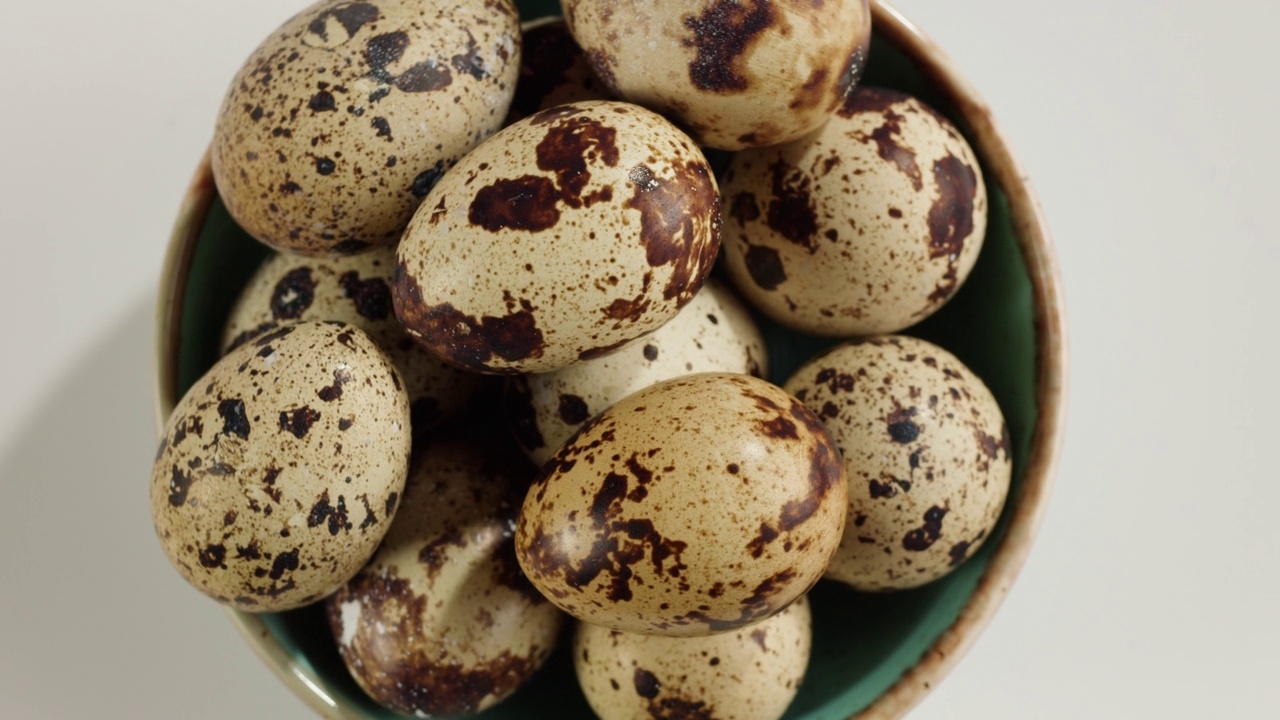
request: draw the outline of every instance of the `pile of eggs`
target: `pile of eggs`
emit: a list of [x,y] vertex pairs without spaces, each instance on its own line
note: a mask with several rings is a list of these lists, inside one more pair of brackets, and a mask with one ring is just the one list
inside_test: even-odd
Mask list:
[[[356,682],[377,704],[408,715],[462,716],[499,704],[535,674],[571,626],[574,670],[591,708],[602,717],[781,717],[802,684],[813,638],[807,592],[823,578],[871,593],[913,588],[948,574],[991,535],[1011,482],[1010,440],[1000,409],[985,384],[944,348],[898,333],[933,314],[954,295],[975,263],[986,227],[986,192],[975,153],[948,120],[912,96],[857,84],[868,53],[871,26],[867,0],[815,3],[562,0],[564,19],[521,25],[512,0],[323,0],[290,19],[256,51],[233,81],[219,116],[211,155],[218,191],[237,224],[276,252],[242,291],[223,332],[223,357],[181,399],[168,421],[153,467],[151,501],[157,536],[176,570],[203,594],[246,613],[323,606],[338,651]],[[769,353],[755,318],[762,315],[789,329],[835,341],[778,385],[769,382]]]

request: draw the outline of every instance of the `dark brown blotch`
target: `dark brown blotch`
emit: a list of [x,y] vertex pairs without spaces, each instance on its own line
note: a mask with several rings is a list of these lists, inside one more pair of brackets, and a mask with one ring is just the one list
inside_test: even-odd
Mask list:
[[913,420],[918,414],[918,410],[915,406],[907,408],[897,408],[887,416],[887,431],[892,441],[899,444],[908,444],[917,440],[921,432],[921,427]]
[[411,186],[410,190],[413,195],[418,198],[425,198],[443,176],[446,170],[445,163],[443,160],[438,160],[433,166],[423,171],[416,176]]
[[565,393],[560,395],[558,407],[558,413],[561,420],[567,425],[574,426],[585,422],[590,416],[589,408],[584,400],[579,396]]
[[634,673],[633,684],[638,696],[652,700],[657,697],[661,689],[661,684],[656,676],[652,673],[642,668],[637,668]]
[[451,85],[453,78],[449,67],[432,60],[417,63],[401,74],[393,79],[393,83],[400,90],[410,93],[419,93],[443,90]]
[[945,516],[948,512],[947,508],[932,506],[925,513],[922,526],[909,531],[904,537],[902,543],[904,548],[909,551],[920,552],[929,549],[940,537],[942,530],[942,523]]
[[708,3],[701,14],[684,18],[684,24],[694,35],[682,40],[683,45],[695,49],[696,56],[689,66],[690,81],[698,89],[710,92],[726,94],[745,91],[750,85],[750,78],[745,75],[745,55],[761,34],[776,22],[775,10],[770,2],[743,4],[735,2]]
[[609,198],[593,194],[583,198],[582,192],[591,178],[589,163],[600,163],[615,168],[620,157],[616,142],[616,130],[589,116],[574,116],[549,124],[543,138],[535,148],[538,169],[555,174],[561,201],[571,208],[590,207],[596,200]]
[[542,357],[545,347],[543,334],[537,326],[531,305],[526,301],[520,301],[521,310],[505,316],[483,316],[477,319],[458,310],[450,303],[428,307],[424,302],[421,288],[402,263],[398,263],[393,288],[393,301],[398,319],[418,335],[418,341],[446,361],[463,368],[478,371],[503,372],[489,365],[494,355],[510,362]]
[[249,421],[246,415],[246,408],[242,399],[224,399],[219,403],[218,412],[223,421],[221,435],[233,435],[242,439],[248,439],[251,429]]
[[198,553],[198,560],[201,566],[207,569],[226,569],[225,560],[227,551],[224,545],[220,544],[209,544]]
[[767,545],[777,538],[779,534],[778,530],[766,523],[761,523],[756,537],[746,545],[753,558],[761,558]]
[[268,575],[271,580],[280,580],[286,572],[291,572],[298,569],[299,565],[299,549],[296,548],[288,552],[278,554],[273,561],[272,567]]
[[973,216],[978,184],[978,178],[972,167],[953,155],[949,155],[934,162],[932,170],[935,182],[938,188],[938,196],[929,209],[928,224],[930,232],[929,254],[932,259],[947,258],[954,262],[963,250],[965,241],[974,231]]
[[807,173],[780,159],[770,165],[772,198],[767,209],[766,224],[774,231],[790,242],[812,254],[818,250],[818,223],[811,195],[813,187],[811,178]]
[[761,214],[758,202],[755,196],[751,192],[742,191],[735,195],[730,207],[730,216],[737,221],[739,227],[744,227],[748,223],[757,220]]
[[343,385],[351,380],[350,372],[344,369],[335,369],[333,375],[334,381],[332,385],[326,386],[317,391],[318,397],[325,402],[331,402],[336,400],[342,396],[343,392]]
[[780,517],[780,526],[785,531],[791,531],[817,513],[832,488],[846,481],[840,455],[824,429],[821,436],[811,452],[808,479],[808,493],[801,499],[788,501],[783,507]]
[[788,279],[779,253],[773,248],[760,245],[748,245],[744,257],[744,264],[754,283],[763,290],[772,291]]
[[169,492],[168,501],[171,506],[176,507],[180,507],[185,504],[189,490],[193,481],[193,477],[191,474],[182,472],[179,467],[175,464],[172,468],[171,476],[169,484]]
[[367,24],[377,20],[379,16],[379,11],[377,7],[369,3],[361,2],[355,2],[324,11],[308,25],[308,31],[324,40],[329,40],[327,24],[329,19],[335,19],[342,25],[348,36],[352,36]]
[[391,291],[385,279],[378,277],[362,280],[357,271],[348,271],[340,276],[339,283],[347,299],[351,300],[358,314],[368,319],[378,321],[386,320],[390,316],[392,307]]
[[300,440],[305,437],[315,422],[321,417],[320,413],[307,406],[304,406],[279,413],[279,430],[289,432]]
[[476,80],[482,80],[490,75],[480,54],[478,46],[473,36],[468,32],[468,40],[465,52],[453,55],[450,59],[450,66],[461,75],[467,75]]
[[325,490],[310,510],[307,520],[308,527],[316,527],[327,522],[329,533],[332,537],[344,530],[349,532],[352,527],[350,522],[344,496],[339,495],[337,505],[330,504],[329,490]]
[[270,306],[275,320],[297,319],[310,307],[314,300],[314,293],[317,282],[313,279],[310,267],[300,267],[292,270],[278,281],[273,291]]
[[560,194],[552,180],[543,176],[525,175],[518,178],[500,179],[478,191],[473,199],[468,211],[468,222],[492,232],[507,229],[535,232],[546,230],[556,225],[560,217],[558,205]]
[[671,278],[663,291],[664,300],[676,299],[681,307],[698,292],[719,251],[721,223],[719,196],[710,173],[704,163],[692,161],[672,163],[672,178],[659,178],[647,165],[638,165],[629,170],[628,177],[633,189],[633,195],[626,203],[626,208],[640,211],[640,236],[646,252],[646,261],[651,268],[671,265]]
[[613,327],[617,329],[621,327],[623,321],[634,323],[641,319],[651,306],[651,302],[643,292],[631,299],[617,298],[601,311],[607,319],[616,321]]

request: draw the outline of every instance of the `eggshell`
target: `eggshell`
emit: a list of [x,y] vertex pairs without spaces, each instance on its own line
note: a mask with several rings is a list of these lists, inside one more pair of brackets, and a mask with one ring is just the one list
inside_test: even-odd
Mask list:
[[513,535],[518,508],[534,469],[513,447],[504,452],[482,443],[453,438],[429,442],[407,485],[401,509],[384,543],[367,567],[326,603],[327,616],[345,664],[360,686],[377,702],[397,712],[422,716],[456,716],[478,712],[506,699],[542,665],[556,644],[565,616],[536,592],[522,574],[514,556]]
[[507,128],[469,154],[441,180],[412,221],[400,245],[393,295],[397,316],[424,346],[455,366],[494,373],[547,372],[606,353],[663,325],[698,292],[719,248],[719,195],[706,159],[689,138],[659,116],[631,104],[597,101],[568,104],[542,111]]
[[436,427],[471,399],[487,378],[457,370],[419,347],[408,335],[393,315],[390,286],[395,266],[395,248],[388,246],[358,255],[325,259],[279,254],[264,263],[242,291],[224,329],[222,344],[224,352],[294,320],[342,321],[364,330],[395,363],[410,398],[413,434],[420,435]]
[[408,399],[393,365],[365,334],[345,323],[297,323],[283,326],[234,350],[214,365],[177,404],[166,426],[151,476],[151,508],[156,531],[166,555],[187,581],[212,598],[246,612],[278,612],[315,602],[342,586],[369,558],[388,529],[406,478],[410,448]]
[[574,660],[578,680],[594,712],[602,720],[627,720],[649,718],[700,718],[772,720],[782,717],[798,691],[808,665],[811,646],[811,615],[807,598],[801,597],[777,614],[750,627],[716,635],[697,638],[675,638],[624,633],[579,622],[575,633]]
[[944,576],[971,556],[994,529],[1008,492],[1012,470],[1008,432],[998,404],[983,382],[946,350],[919,339],[900,335],[853,341],[835,348],[802,366],[784,386],[821,417],[841,451],[849,483],[848,516],[844,536],[826,575],[860,590],[876,591],[912,588]]
[[553,372],[513,378],[507,389],[508,409],[517,438],[531,459],[541,465],[590,418],[630,394],[661,381],[686,374],[720,371],[765,376],[768,358],[764,340],[746,308],[723,282],[709,278],[701,291],[675,317],[652,334],[632,342],[616,352]]
[[723,2],[719,0],[643,0],[623,3],[612,0],[561,0],[568,25],[598,75],[620,97],[676,118],[702,144],[725,150],[769,146],[788,141],[819,127],[833,114],[862,74],[869,46],[871,23],[868,0],[827,0],[823,2]]
[[535,587],[575,618],[617,630],[673,636],[699,636],[732,630],[766,618],[806,592],[821,575],[842,534],[848,488],[836,448],[817,419],[802,403],[771,384],[747,375],[708,373],[668,380],[627,397],[588,423],[553,456],[526,496],[517,527],[516,555]]
[[313,256],[357,252],[373,245],[394,243],[433,183],[468,150],[500,128],[514,93],[521,47],[517,12],[511,0],[374,0],[346,2],[317,2],[282,25],[252,55],[233,80],[218,117],[212,151],[213,172],[220,195],[238,224],[260,241],[275,248]]
[[546,17],[523,25],[521,65],[515,95],[505,123],[509,125],[540,110],[578,101],[610,99],[610,94],[602,82],[596,78],[580,47],[576,44],[562,19]]
[[725,174],[725,261],[732,280],[750,303],[785,326],[809,333],[838,337],[895,332],[923,320],[945,304],[966,279],[980,252],[987,222],[987,197],[982,173],[971,147],[949,122],[918,100],[894,91],[862,86],[853,92],[837,116],[816,133],[784,146],[736,154]]

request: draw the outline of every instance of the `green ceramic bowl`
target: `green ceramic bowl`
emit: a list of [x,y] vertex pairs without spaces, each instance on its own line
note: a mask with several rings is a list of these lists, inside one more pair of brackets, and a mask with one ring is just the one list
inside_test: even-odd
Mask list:
[[[815,644],[808,675],[786,718],[899,717],[915,704],[957,663],[995,612],[1024,562],[1046,504],[1063,429],[1065,352],[1059,276],[1048,236],[1032,193],[985,106],[936,46],[886,3],[872,1],[874,38],[864,82],[898,89],[916,95],[948,115],[967,136],[980,158],[990,196],[990,217],[983,251],[967,283],[943,310],[908,332],[947,347],[987,382],[1004,410],[1013,444],[1014,476],[1010,499],[995,534],[972,559],[947,578],[916,590],[887,595],[859,594],[841,586],[821,584],[812,592]],[[197,171],[175,227],[163,273],[157,321],[157,393],[159,418],[163,421],[186,389],[216,360],[218,335],[237,293],[268,252],[236,226],[217,197],[207,157]],[[305,703],[327,718],[396,718],[372,704],[348,676],[319,609],[260,615],[229,612],[234,624],[267,664]],[[528,687],[480,717],[498,719],[591,718],[591,713],[579,690],[564,646]],[[776,383],[830,342],[767,326]],[[517,0],[526,20],[559,11],[556,0]]]

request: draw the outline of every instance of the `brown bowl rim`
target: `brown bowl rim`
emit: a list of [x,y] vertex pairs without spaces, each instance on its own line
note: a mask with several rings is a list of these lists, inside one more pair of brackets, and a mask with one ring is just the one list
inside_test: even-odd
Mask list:
[[[1037,419],[1019,498],[1006,532],[975,589],[958,616],[912,668],[905,672],[888,690],[850,720],[878,720],[900,718],[919,703],[960,662],[998,610],[1026,560],[1048,504],[1063,440],[1066,406],[1067,339],[1060,271],[1043,215],[1027,179],[994,120],[990,109],[935,43],[886,1],[870,0],[875,33],[904,51],[950,102],[969,128],[976,152],[1008,197],[1013,225],[1032,285],[1036,347]],[[154,372],[157,423],[162,428],[176,403],[178,349],[181,344],[182,300],[200,232],[216,194],[208,152],[204,154],[186,193],[169,240],[162,271],[156,310]],[[227,609],[240,634],[285,686],[320,716],[334,720],[362,720],[363,716],[341,706],[324,692],[318,679],[276,640],[260,617]]]

